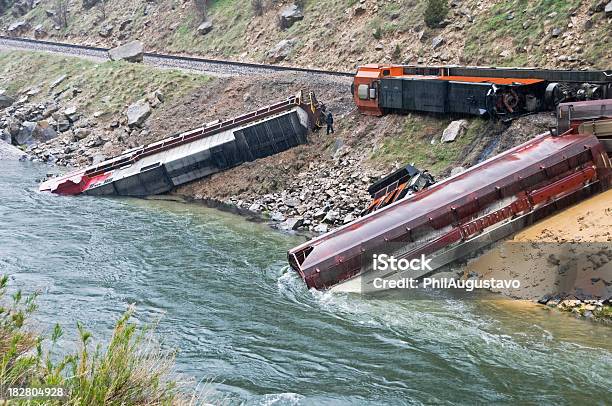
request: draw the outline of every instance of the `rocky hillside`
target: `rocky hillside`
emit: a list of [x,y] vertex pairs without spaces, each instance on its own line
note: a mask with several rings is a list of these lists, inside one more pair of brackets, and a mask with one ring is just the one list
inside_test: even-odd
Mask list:
[[253,61],[260,61],[351,70],[357,65],[369,62],[436,63],[593,68],[609,68],[612,57],[611,37],[612,2],[605,0],[496,0],[488,1],[466,0],[450,0],[439,21],[429,27],[423,20],[428,0],[303,0],[294,2],[278,0],[156,0],[134,0],[129,2],[114,0],[1,0],[0,5],[0,25],[6,34],[28,36],[111,46],[137,38],[146,42],[150,49]]
[[151,135],[151,129],[144,125],[149,116],[155,117],[163,104],[172,102],[208,83],[211,79],[202,75],[190,75],[178,71],[166,70],[162,71],[138,64],[123,62],[110,62],[99,64],[76,58],[67,58],[39,53],[11,52],[0,54],[0,100],[4,100],[5,104],[0,103],[0,139],[38,154],[42,160],[63,165],[80,166],[103,160],[125,149],[132,148],[159,135]]

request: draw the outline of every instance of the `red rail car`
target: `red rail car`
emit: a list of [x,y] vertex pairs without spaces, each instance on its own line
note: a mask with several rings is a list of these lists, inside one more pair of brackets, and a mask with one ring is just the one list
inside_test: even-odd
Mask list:
[[[610,188],[612,181],[612,164],[601,139],[585,129],[584,124],[612,123],[612,105],[612,101],[559,106],[559,129],[568,129],[561,135],[546,133],[443,181],[365,216],[343,227],[296,247],[288,252],[288,259],[292,268],[299,273],[309,288],[326,289],[337,285],[352,286],[349,290],[360,290],[361,285],[354,285],[356,279],[367,280],[367,265],[372,261],[366,253],[379,252],[388,253],[389,246],[401,246],[400,252],[393,253],[396,257],[410,259],[427,255],[434,271],[522,228],[550,214],[600,191]],[[417,278],[425,275],[409,275]]]

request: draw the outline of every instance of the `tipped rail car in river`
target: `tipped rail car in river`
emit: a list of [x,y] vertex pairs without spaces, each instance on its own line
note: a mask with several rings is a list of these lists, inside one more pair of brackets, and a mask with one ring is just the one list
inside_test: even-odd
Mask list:
[[320,106],[313,93],[300,93],[283,101],[229,120],[219,122],[181,133],[146,146],[142,146],[125,152],[119,156],[44,182],[40,186],[40,190],[63,195],[111,195],[140,197],[165,193],[181,185],[256,159],[272,155],[307,142],[307,135],[309,131],[320,127]]
[[[390,204],[366,211],[366,215],[342,227],[305,243],[288,252],[288,262],[310,288],[361,292],[372,290],[373,277],[381,275],[371,271],[372,253],[385,253],[410,260],[424,255],[430,260],[432,271],[410,271],[397,277],[420,278],[441,270],[448,265],[480,250],[495,241],[502,239],[540,219],[601,191],[609,189],[612,183],[612,100],[560,104],[557,111],[558,121],[557,130],[542,134],[518,146],[491,158],[461,173],[399,199],[397,195],[410,177],[394,179],[382,189],[389,197]],[[378,201],[386,201],[385,196],[377,196]]]

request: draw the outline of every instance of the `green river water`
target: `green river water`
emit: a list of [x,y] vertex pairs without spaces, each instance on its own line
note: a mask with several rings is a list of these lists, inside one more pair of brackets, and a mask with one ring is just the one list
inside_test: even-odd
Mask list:
[[10,274],[12,287],[29,292],[41,290],[34,326],[45,333],[58,321],[68,333],[60,344],[69,346],[75,334],[75,324],[78,319],[101,341],[109,338],[113,324],[129,303],[136,303],[138,321],[160,321],[158,330],[166,346],[179,349],[176,369],[198,381],[213,379],[215,391],[228,396],[232,402],[257,405],[326,404],[610,404],[612,400],[612,329],[531,305],[508,302],[440,299],[407,301],[369,300],[360,297],[307,291],[301,280],[288,269],[285,258],[286,250],[304,240],[300,237],[285,235],[239,217],[195,205],[158,201],[53,196],[38,193],[36,180],[48,170],[45,166],[0,160],[0,274]]

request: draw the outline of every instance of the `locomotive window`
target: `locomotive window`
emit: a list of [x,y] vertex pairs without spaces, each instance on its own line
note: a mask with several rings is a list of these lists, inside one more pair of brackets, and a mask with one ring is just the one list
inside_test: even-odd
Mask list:
[[368,100],[369,93],[369,89],[368,85],[364,84],[360,84],[358,87],[358,98],[361,100]]
[[384,76],[389,76],[390,74],[390,70],[386,69],[385,70],[384,69],[382,73],[383,75]]

